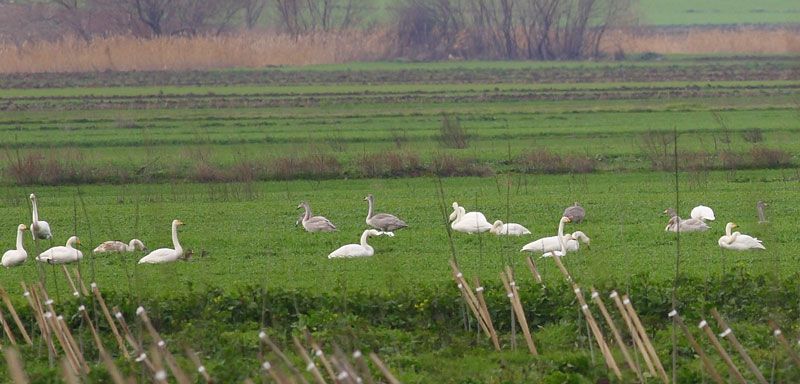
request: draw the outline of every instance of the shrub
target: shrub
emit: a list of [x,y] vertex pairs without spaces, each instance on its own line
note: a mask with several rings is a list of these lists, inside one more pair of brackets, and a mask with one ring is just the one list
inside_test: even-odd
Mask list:
[[450,154],[440,154],[432,159],[430,166],[431,172],[436,175],[445,177],[454,176],[490,176],[495,173],[490,167],[479,163],[474,159],[458,158]]
[[784,150],[775,148],[769,148],[760,146],[756,146],[750,150],[751,164],[754,168],[779,168],[786,167],[791,165],[791,157],[790,153]]
[[651,130],[640,135],[639,146],[643,154],[650,162],[652,170],[671,170],[674,168],[672,152],[672,146],[674,142],[674,134],[666,131],[659,131]]
[[385,177],[412,176],[417,176],[422,169],[418,155],[410,152],[402,152],[390,151],[392,152],[366,154],[356,161],[362,176],[370,178]]
[[443,147],[461,149],[468,147],[468,136],[465,130],[461,125],[458,119],[453,116],[445,114],[442,118],[440,130],[440,134],[438,138]]
[[744,140],[750,143],[758,143],[763,141],[763,131],[759,128],[746,129],[748,130],[743,131],[742,136]]
[[562,160],[560,156],[552,153],[548,150],[544,149],[545,150],[530,150],[522,154],[518,159],[521,171],[527,173],[558,173],[563,172],[564,168],[562,164]]
[[719,157],[722,163],[722,168],[728,170],[733,170],[742,168],[744,165],[744,160],[743,156],[739,153],[734,152],[729,150],[724,150],[720,152]]
[[275,159],[272,164],[270,176],[275,179],[284,180],[303,178],[320,179],[337,177],[341,175],[341,165],[335,156],[324,154],[315,154],[304,157],[280,157]]

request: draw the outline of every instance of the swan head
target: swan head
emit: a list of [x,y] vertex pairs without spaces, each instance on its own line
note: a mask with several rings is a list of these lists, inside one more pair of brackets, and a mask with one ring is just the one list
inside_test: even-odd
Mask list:
[[71,247],[80,247],[81,245],[80,239],[76,236],[71,236],[68,240],[66,244]]
[[667,216],[672,217],[677,216],[677,215],[676,211],[672,208],[668,208],[664,210],[663,213],[664,214],[669,215]]
[[373,194],[368,194],[364,199],[364,201],[374,201],[374,197]]
[[24,231],[28,230],[28,227],[26,226],[27,225],[22,224],[18,225],[18,231]]
[[765,207],[769,206],[768,204],[761,200],[759,200],[756,205],[760,207]]
[[305,208],[308,207],[308,203],[304,201],[305,202],[301,202],[297,207],[297,209]]
[[173,226],[180,226],[185,225],[181,220],[175,219],[172,223]]
[[570,223],[572,221],[569,217],[565,216],[563,216],[560,221],[563,223]]
[[457,202],[453,202],[452,204],[452,208],[455,209],[457,209],[459,206]]
[[503,224],[504,223],[500,220],[496,220],[493,224],[493,227],[501,227]]
[[31,193],[29,197],[31,201],[35,201],[36,199],[36,198],[35,194]]
[[725,226],[728,227],[731,229],[736,228],[739,226],[736,223],[730,222]]
[[132,239],[129,244],[130,247],[136,250],[143,251],[147,251],[147,249],[144,245],[142,241],[138,239]]

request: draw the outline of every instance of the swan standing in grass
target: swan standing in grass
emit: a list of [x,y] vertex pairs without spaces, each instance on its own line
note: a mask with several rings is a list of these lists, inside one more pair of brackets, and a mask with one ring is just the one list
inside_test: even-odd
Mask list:
[[715,217],[714,213],[712,209],[704,205],[700,205],[693,208],[690,213],[690,217],[695,219],[699,219],[704,221],[708,220],[709,221],[714,221]]
[[301,221],[301,223],[304,229],[309,232],[329,232],[336,231],[336,226],[328,219],[322,216],[312,216],[312,212],[308,203],[309,202],[303,202],[298,205],[297,209],[303,208],[305,211]]
[[531,233],[528,229],[521,225],[516,223],[512,223],[504,224],[501,220],[496,220],[490,230],[490,232],[496,235],[508,235],[519,236],[531,234]]
[[37,200],[36,196],[31,193],[30,198],[32,205],[32,223],[30,228],[32,236],[36,239],[52,239],[52,236],[50,228],[49,223],[45,221],[39,220]]
[[140,240],[136,239],[132,239],[128,245],[120,241],[108,241],[104,242],[98,246],[93,250],[93,253],[100,253],[123,252],[148,251],[144,245]]
[[564,217],[568,217],[572,220],[570,221],[576,223],[581,223],[585,217],[585,210],[578,202],[574,202],[574,205],[566,208],[562,216]]
[[176,219],[172,223],[172,240],[174,249],[166,248],[157,249],[151,252],[147,255],[141,258],[138,262],[138,264],[153,264],[173,262],[184,257],[183,249],[178,239],[178,227],[185,224],[181,221]]
[[360,239],[360,244],[348,244],[341,247],[332,252],[328,256],[329,259],[336,258],[368,257],[374,255],[374,248],[367,243],[367,237],[385,235],[391,237],[395,235],[390,232],[385,232],[374,229],[368,229],[363,232]]
[[559,249],[551,252],[544,253],[541,257],[553,257],[551,256],[561,257],[566,256],[567,253],[566,244],[563,233],[564,225],[567,223],[571,222],[571,218],[565,216],[560,219],[558,230],[557,237],[559,241]]
[[75,236],[73,236],[68,239],[65,246],[59,246],[53,247],[41,253],[36,259],[41,262],[46,262],[50,264],[62,264],[75,262],[83,258],[83,253],[74,247],[82,245],[79,238]]
[[27,253],[24,248],[23,237],[24,233],[28,228],[23,224],[19,224],[18,226],[16,242],[16,249],[9,250],[4,253],[0,262],[4,267],[9,268],[21,264],[25,262],[27,258]]
[[[549,237],[541,238],[524,246],[520,251],[525,251],[539,253],[546,253],[556,251],[560,249],[560,243],[557,236],[551,236]],[[579,250],[581,241],[589,247],[591,240],[583,231],[576,231],[572,233],[563,235],[563,238],[567,252],[574,252]]]
[[491,230],[492,226],[481,212],[471,212],[467,213],[463,207],[459,206],[455,201],[452,205],[454,212],[450,214],[451,228],[456,231],[467,233],[479,233]]
[[703,219],[699,218],[682,219],[677,215],[673,209],[669,208],[663,212],[670,216],[669,224],[665,227],[665,231],[674,232],[699,232],[706,231],[710,228]]
[[721,237],[718,241],[719,246],[725,249],[737,250],[741,251],[755,249],[765,249],[761,240],[748,235],[742,234],[739,231],[731,233],[732,228],[738,227],[735,223],[729,222],[726,226],[726,235]]
[[368,201],[368,213],[365,221],[370,226],[381,231],[390,232],[407,227],[407,225],[404,221],[393,215],[385,213],[373,214],[374,198],[373,194],[369,194],[363,199]]

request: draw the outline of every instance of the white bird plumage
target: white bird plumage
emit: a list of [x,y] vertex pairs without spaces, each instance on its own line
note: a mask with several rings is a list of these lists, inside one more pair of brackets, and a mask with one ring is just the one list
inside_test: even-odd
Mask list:
[[27,258],[27,253],[24,247],[23,237],[24,235],[24,231],[28,229],[24,224],[19,224],[17,230],[16,245],[16,249],[9,250],[4,253],[0,262],[4,267],[9,268],[21,264],[25,262]]
[[549,252],[544,253],[541,257],[550,257],[554,256],[561,257],[566,256],[567,252],[565,238],[563,233],[564,225],[572,221],[569,217],[563,216],[560,220],[558,229],[557,238],[559,241],[559,249]]
[[500,220],[496,220],[493,224],[490,232],[496,235],[504,235],[519,236],[531,234],[529,230],[520,224],[514,223],[504,223]]
[[93,250],[93,253],[100,253],[123,252],[145,251],[147,250],[141,240],[133,239],[127,244],[120,241],[108,241],[104,242],[98,246]]
[[34,239],[52,239],[52,236],[49,224],[47,221],[39,220],[37,199],[34,193],[29,195],[32,205],[32,223],[30,227],[31,233]]
[[452,221],[451,226],[452,229],[459,232],[470,233],[479,233],[489,231],[492,227],[492,226],[481,212],[468,212],[455,201],[452,205],[454,212],[450,215],[449,220]]
[[[520,251],[525,251],[539,253],[546,253],[556,251],[560,249],[560,245],[557,236],[551,236],[549,237],[541,238],[527,244]],[[572,233],[563,235],[566,250],[569,252],[574,252],[579,250],[580,246],[580,242],[582,242],[588,246],[590,246],[591,239],[581,231],[576,231]]]
[[76,246],[80,246],[81,243],[78,237],[73,236],[68,239],[65,246],[59,246],[53,247],[43,252],[39,256],[35,257],[37,261],[50,263],[51,264],[62,264],[74,262],[82,259],[83,255],[81,251],[75,248]]
[[744,251],[744,250],[759,249],[765,249],[762,241],[754,237],[738,232],[731,233],[731,230],[738,226],[734,223],[730,222],[726,225],[726,235],[719,238],[718,242],[719,246],[725,249]]
[[385,232],[374,229],[368,229],[362,233],[359,244],[347,244],[335,250],[328,255],[328,259],[337,258],[370,257],[374,255],[374,248],[367,243],[367,237],[385,235],[391,237],[395,235],[390,232]]
[[700,205],[693,208],[690,213],[690,217],[695,219],[699,219],[704,221],[708,220],[709,221],[714,221],[715,217],[714,213],[712,209],[704,205]]
[[176,219],[172,221],[172,235],[173,249],[167,248],[162,248],[154,250],[147,255],[141,258],[138,262],[138,264],[155,264],[173,262],[182,258],[184,255],[183,249],[178,239],[178,227],[185,224],[181,221]]

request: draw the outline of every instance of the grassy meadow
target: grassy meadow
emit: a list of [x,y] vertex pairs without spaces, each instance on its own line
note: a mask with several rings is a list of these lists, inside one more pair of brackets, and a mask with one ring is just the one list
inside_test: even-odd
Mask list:
[[[40,218],[50,223],[57,246],[74,233],[81,238],[85,257],[77,268],[127,314],[143,304],[171,344],[189,344],[201,351],[211,373],[224,383],[259,375],[257,331],[263,327],[282,342],[308,328],[323,342],[379,352],[404,382],[594,382],[610,376],[599,357],[570,291],[551,259],[537,259],[546,284],[535,285],[519,248],[540,237],[554,235],[563,208],[578,200],[588,211],[584,223],[567,225],[567,232],[581,230],[593,239],[591,244],[563,260],[581,286],[630,293],[666,366],[673,347],[667,318],[675,283],[678,308],[690,323],[716,305],[729,319],[761,369],[785,383],[797,380],[797,374],[769,336],[766,319],[777,319],[790,334],[797,330],[800,266],[793,218],[798,215],[799,148],[796,64],[788,57],[715,58],[669,57],[666,61],[551,65],[517,63],[365,64],[257,71],[105,73],[95,78],[76,74],[4,77],[0,94],[0,221],[2,249],[13,247],[16,224],[31,223],[29,193],[38,194]],[[503,352],[495,353],[467,314],[452,281],[448,261],[455,256],[465,275],[480,277],[487,287],[487,300],[501,334]],[[196,252],[193,260],[163,265],[136,265],[143,253],[93,256],[88,252],[104,240],[140,238],[150,249],[170,246],[170,221],[181,218],[180,243]],[[38,265],[31,256],[24,265],[0,272],[0,285],[10,292],[26,320],[32,315],[21,299],[19,281],[43,281],[66,313],[85,298],[73,299],[62,272],[48,265]],[[365,227],[368,193],[375,194],[377,210],[396,214],[410,225],[392,237],[370,238],[377,254],[363,259],[329,260],[326,255],[343,244],[356,243]],[[525,224],[534,234],[520,238],[449,233],[445,218],[453,201],[494,219]],[[508,264],[515,269],[534,334],[544,355],[533,359],[526,355],[519,332],[513,337],[499,272]],[[698,204],[711,206],[717,214],[709,232],[680,235],[666,232],[664,209],[675,206],[682,217]],[[739,231],[761,238],[767,249],[760,252],[725,252],[716,244],[728,221],[739,223]],[[392,177],[370,177],[364,170],[370,162],[381,162],[388,152],[418,159],[418,167]],[[335,233],[306,233],[296,224],[301,200],[338,225]],[[677,382],[696,382],[705,376],[689,345],[679,339]],[[242,158],[264,168],[242,181],[197,182],[201,170],[244,171]],[[47,363],[46,349],[35,347],[23,350],[33,380],[50,378],[58,370]],[[316,157],[339,164],[332,172],[280,173],[288,160]],[[537,169],[541,153],[589,161],[593,167],[582,171]],[[467,148],[448,148],[439,139],[444,116],[454,117],[466,133]],[[446,155],[477,168],[484,177],[448,177],[434,164]],[[677,133],[679,174],[669,171],[658,161],[673,161],[672,132]],[[768,223],[758,223],[754,204],[766,201]],[[79,318],[70,319],[82,341],[91,337]],[[24,239],[30,255],[51,245]],[[97,382],[108,378],[100,366],[89,377]],[[138,366],[120,361],[130,375]],[[41,179],[25,179],[25,173],[40,173]]]

